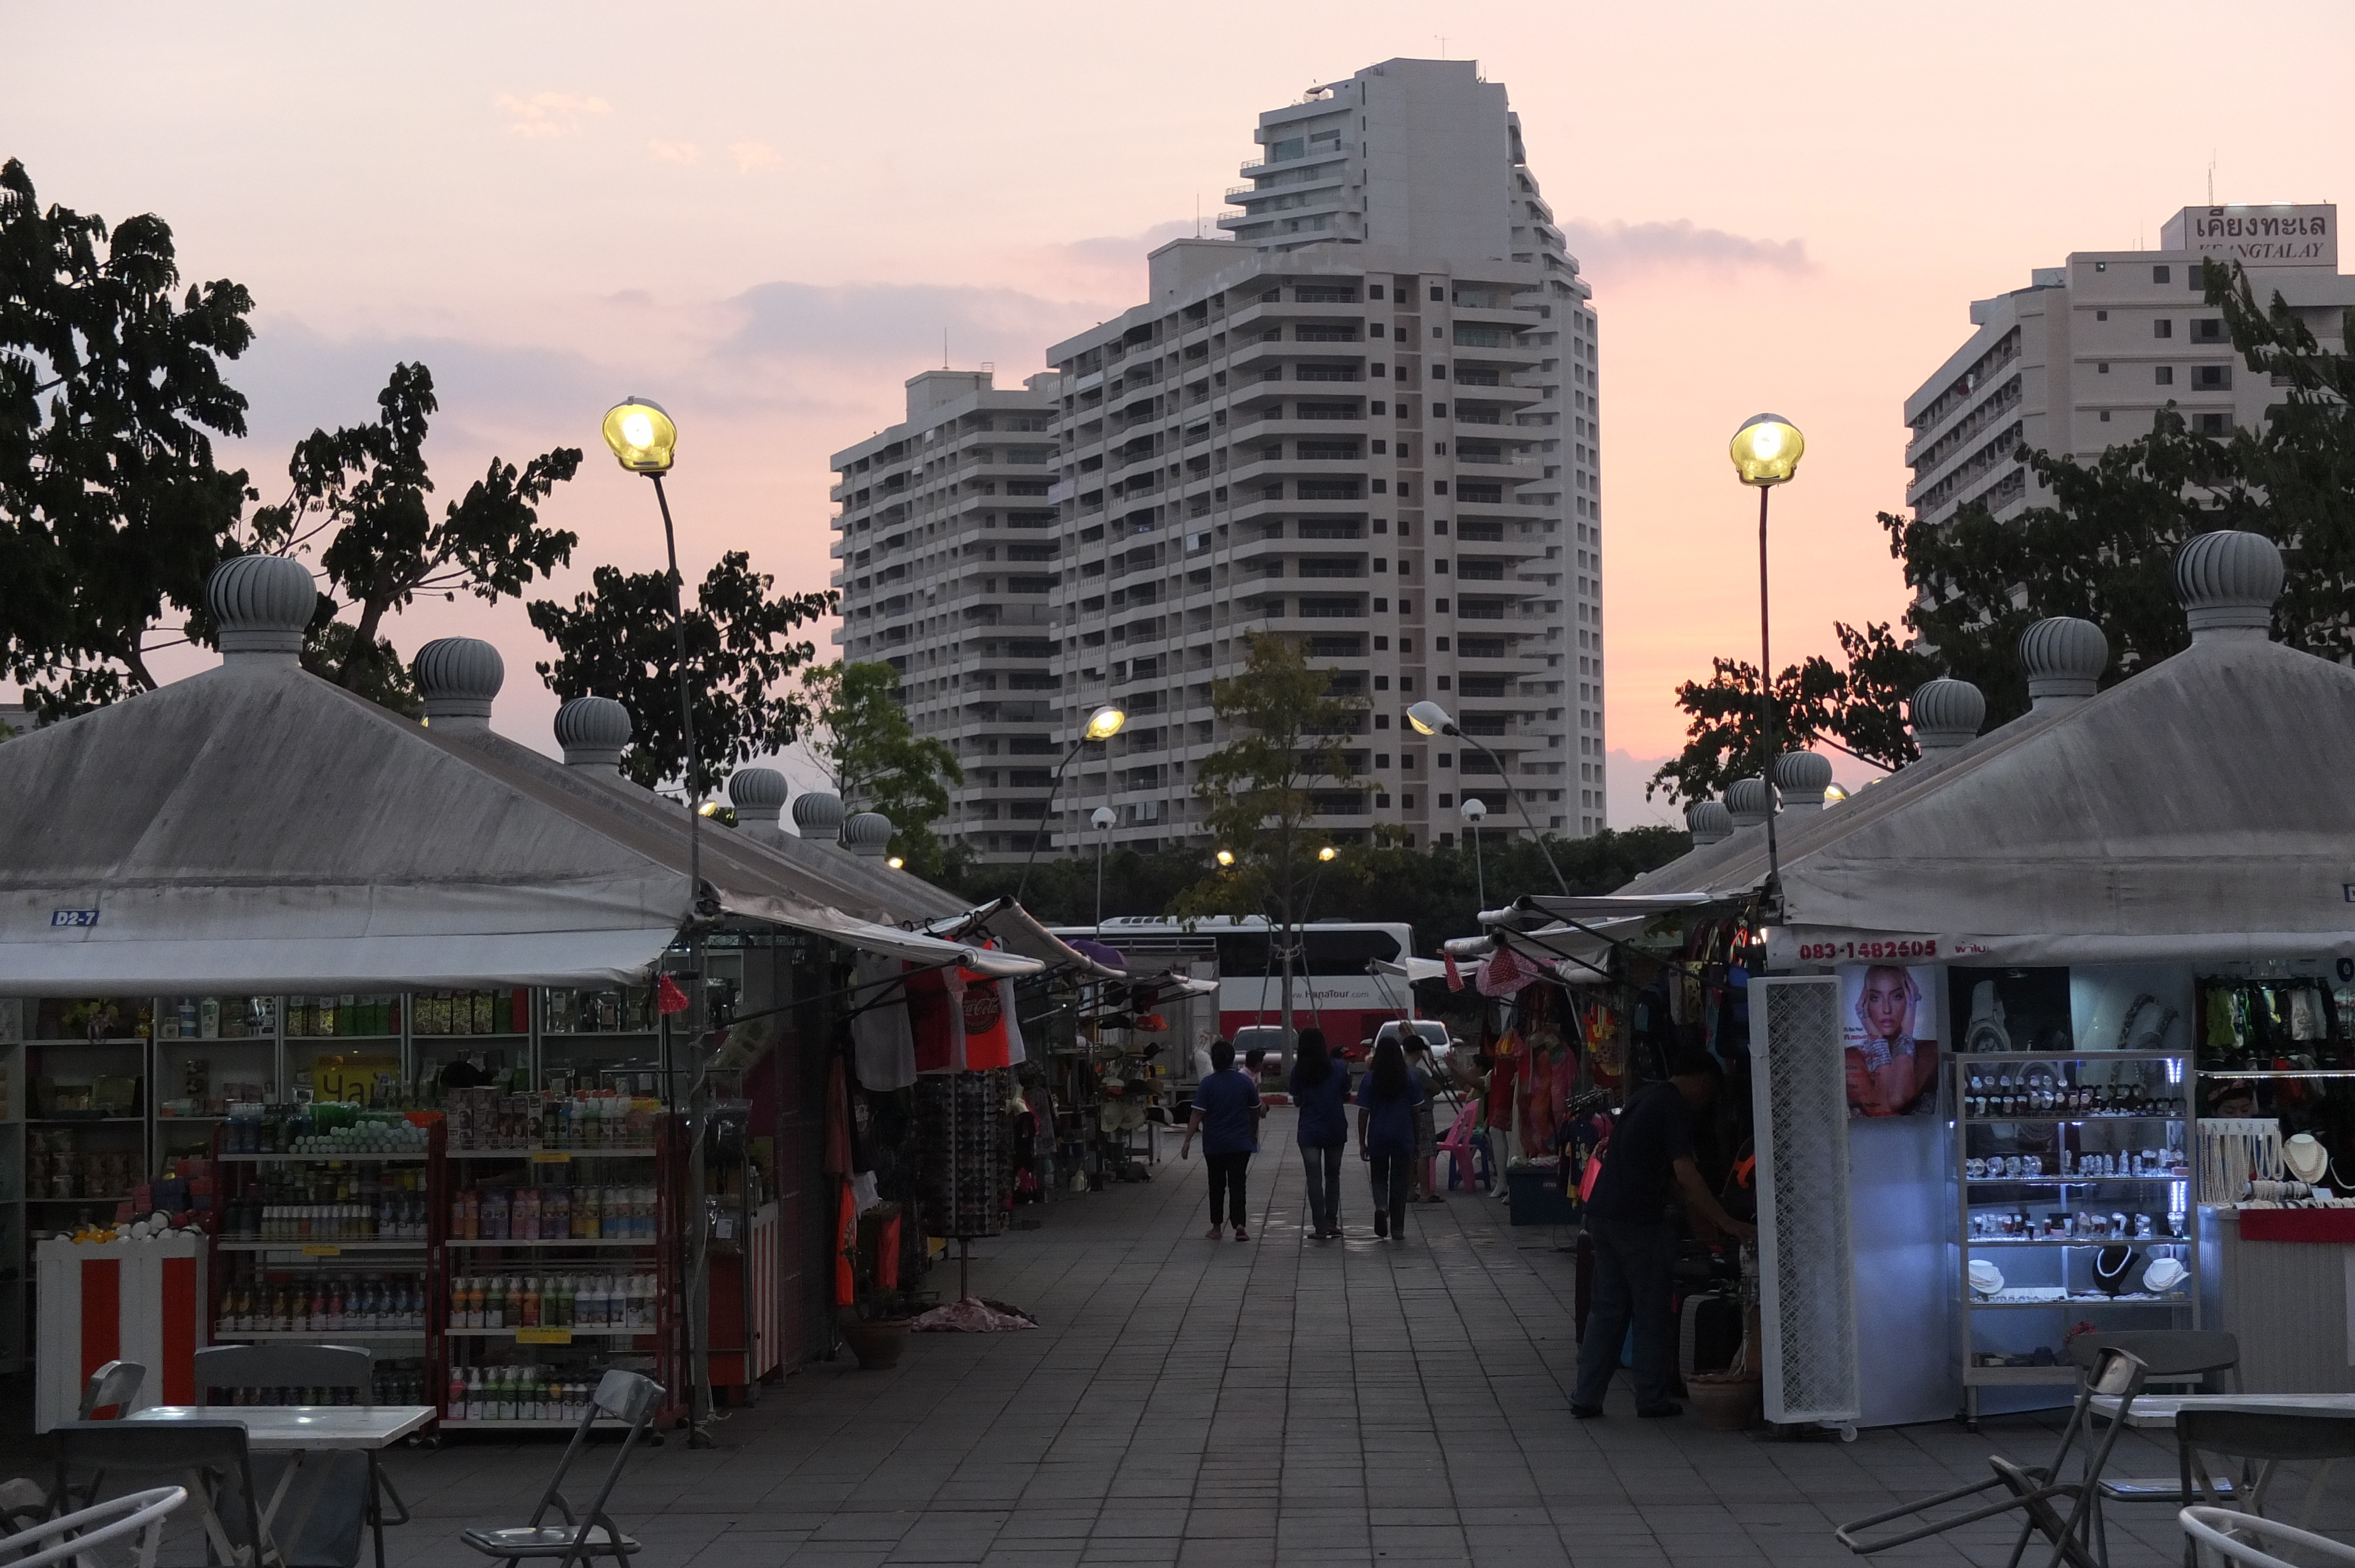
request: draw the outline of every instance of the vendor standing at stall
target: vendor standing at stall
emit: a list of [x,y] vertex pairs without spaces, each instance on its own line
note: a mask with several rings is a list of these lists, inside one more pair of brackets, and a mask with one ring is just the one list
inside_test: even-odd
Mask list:
[[1675,1324],[1670,1300],[1677,1231],[1668,1213],[1671,1197],[1680,1199],[1696,1231],[1706,1240],[1721,1233],[1753,1240],[1757,1229],[1729,1216],[1700,1178],[1694,1156],[1690,1118],[1714,1098],[1722,1073],[1717,1060],[1696,1050],[1677,1057],[1668,1080],[1640,1089],[1619,1117],[1603,1154],[1604,1167],[1585,1207],[1584,1230],[1592,1244],[1594,1275],[1571,1412],[1582,1420],[1603,1415],[1603,1402],[1632,1321],[1636,1414],[1643,1417],[1675,1416],[1682,1408],[1673,1401]]

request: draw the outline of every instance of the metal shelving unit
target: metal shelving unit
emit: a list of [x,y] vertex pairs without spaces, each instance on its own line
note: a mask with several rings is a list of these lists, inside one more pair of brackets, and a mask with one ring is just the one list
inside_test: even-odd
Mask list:
[[[2190,1196],[2194,1080],[2190,1052],[2078,1052],[1961,1054],[1950,1057],[1957,1225],[1956,1316],[1966,1424],[1976,1429],[1983,1386],[2073,1385],[2076,1373],[2065,1352],[2066,1335],[2079,1320],[2116,1328],[2196,1328],[2199,1324],[2200,1265]],[[2105,1290],[2093,1276],[2100,1251],[2119,1245],[2134,1250],[2120,1291]],[[2165,1168],[2138,1174],[2083,1171],[2084,1157],[2121,1156],[2130,1172],[2135,1154],[2165,1150]],[[2164,1297],[2141,1293],[2141,1274],[2160,1255],[2179,1261],[2186,1274]],[[1982,1359],[2038,1353],[2016,1348],[2033,1330],[2042,1330],[2052,1360],[2040,1364],[1982,1364]],[[1989,1299],[1973,1288],[1971,1264],[1990,1261],[2005,1276],[2003,1292]],[[1970,1161],[2016,1158],[2045,1162],[2045,1170],[1972,1174]],[[2076,1090],[2121,1091],[2120,1109],[2074,1104]],[[2075,1230],[2081,1215],[2108,1223],[2124,1215],[2125,1234],[2083,1234]],[[2008,1217],[2027,1222],[2017,1234],[1988,1234],[1973,1223]],[[2060,1297],[2004,1299],[2003,1295],[2020,1290],[2066,1292]],[[2150,1216],[2153,1234],[2134,1234],[2137,1215]],[[2072,1227],[2067,1234],[2050,1234],[2055,1219]],[[2104,1070],[2098,1085],[2085,1075],[2088,1067]]]

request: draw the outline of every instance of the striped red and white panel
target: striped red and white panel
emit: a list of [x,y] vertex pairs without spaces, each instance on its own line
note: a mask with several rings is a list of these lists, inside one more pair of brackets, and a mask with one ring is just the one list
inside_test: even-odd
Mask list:
[[52,1240],[38,1243],[36,1431],[42,1432],[77,1417],[82,1390],[91,1372],[112,1359],[136,1361],[147,1370],[133,1407],[194,1404],[193,1351],[206,1342],[206,1251],[202,1236],[189,1232],[147,1241],[86,1244]]

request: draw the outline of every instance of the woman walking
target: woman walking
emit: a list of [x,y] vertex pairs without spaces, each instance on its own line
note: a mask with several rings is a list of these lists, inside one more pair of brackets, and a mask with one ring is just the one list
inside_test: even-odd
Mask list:
[[1357,1095],[1361,1157],[1369,1161],[1375,1207],[1375,1237],[1404,1240],[1405,1213],[1417,1146],[1415,1111],[1426,1100],[1410,1074],[1402,1049],[1393,1037],[1378,1042],[1368,1071]]
[[1301,1030],[1288,1089],[1297,1108],[1297,1139],[1306,1176],[1313,1239],[1336,1239],[1341,1234],[1338,1208],[1343,1152],[1348,1139],[1348,1071],[1346,1065],[1331,1058],[1322,1031],[1312,1027]]
[[1229,1041],[1220,1038],[1209,1049],[1213,1072],[1199,1081],[1181,1148],[1181,1158],[1188,1158],[1198,1132],[1202,1138],[1209,1184],[1209,1226],[1206,1239],[1220,1239],[1223,1217],[1230,1218],[1236,1241],[1248,1241],[1246,1185],[1249,1163],[1256,1149],[1256,1130],[1261,1102],[1256,1086],[1248,1075],[1234,1069],[1234,1048]]

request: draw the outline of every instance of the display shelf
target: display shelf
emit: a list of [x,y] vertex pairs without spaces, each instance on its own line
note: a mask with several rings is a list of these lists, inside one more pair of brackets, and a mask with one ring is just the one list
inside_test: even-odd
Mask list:
[[516,1240],[501,1240],[473,1238],[450,1238],[442,1245],[453,1248],[528,1248],[532,1249],[566,1247],[644,1248],[656,1245],[655,1238],[598,1238]]
[[652,1146],[630,1146],[619,1148],[559,1149],[452,1150],[447,1157],[453,1160],[535,1159],[543,1163],[560,1163],[578,1159],[655,1158],[659,1150]]
[[2241,1070],[2200,1068],[2196,1075],[2200,1078],[2242,1079],[2355,1078],[2355,1068],[2340,1068]]
[[212,1156],[217,1161],[227,1164],[376,1162],[400,1162],[421,1163],[430,1161],[430,1153],[421,1151],[396,1153],[364,1152],[311,1153],[297,1152],[222,1153]]
[[323,1330],[214,1330],[213,1338],[218,1340],[291,1341],[301,1340],[315,1342],[325,1336],[422,1344],[429,1339],[428,1331],[423,1330],[376,1330],[336,1328]]
[[27,1203],[64,1203],[76,1204],[121,1203],[129,1202],[133,1194],[127,1193],[82,1197],[29,1196],[22,1200]]
[[27,1125],[39,1126],[84,1127],[112,1125],[129,1125],[144,1126],[146,1118],[139,1116],[65,1116],[27,1118]]
[[[622,1328],[559,1326],[531,1326],[492,1329],[445,1328],[441,1331],[449,1338],[468,1339],[518,1340],[521,1335],[547,1332],[567,1335],[573,1339],[635,1339],[653,1336],[659,1331],[655,1327]],[[521,1340],[525,1342],[565,1343],[562,1340]]]
[[[440,1423],[442,1429],[448,1431],[571,1431],[579,1425],[578,1420],[556,1418],[528,1419],[453,1419],[444,1416]],[[601,1416],[591,1424],[595,1430],[627,1430],[628,1424]]]
[[[1951,1170],[1955,1184],[1954,1323],[1966,1421],[1977,1424],[1981,1386],[2073,1383],[2078,1373],[2065,1355],[2065,1340],[2048,1339],[2051,1324],[2020,1314],[2044,1314],[2047,1319],[2119,1314],[2127,1320],[2187,1329],[2200,1326],[2200,1259],[2190,1238],[2162,1231],[2171,1216],[2182,1223],[2177,1196],[2193,1178],[2190,1051],[2004,1052],[1951,1056],[1947,1065],[1953,1106]],[[2161,1231],[2149,1236],[2000,1235],[1973,1234],[1973,1211],[2024,1211],[2032,1230],[2094,1208],[2132,1210]],[[2085,1255],[2118,1247],[2176,1260],[2186,1272],[2169,1295],[2113,1294],[2093,1287]],[[2085,1089],[2130,1095],[2138,1103],[2125,1110],[2051,1107],[2030,1115],[1971,1109],[1974,1095],[2073,1094]],[[2009,1290],[2058,1289],[2067,1294],[2030,1300],[1985,1300],[1970,1286],[1973,1262],[2005,1256]],[[2060,1161],[2151,1154],[2182,1163],[2137,1174],[2060,1171]],[[1970,1175],[1972,1160],[2036,1157],[2052,1170],[2035,1175]],[[1983,1367],[1977,1358],[1987,1354],[2050,1357],[2046,1364]],[[2013,1081],[1999,1087],[1989,1080],[2008,1070]],[[2048,1068],[2029,1080],[2019,1068]]]
[[220,1252],[249,1253],[276,1252],[297,1253],[311,1256],[334,1256],[345,1252],[420,1252],[427,1250],[432,1244],[425,1239],[389,1240],[372,1239],[342,1241],[223,1240],[216,1243],[216,1249]]

